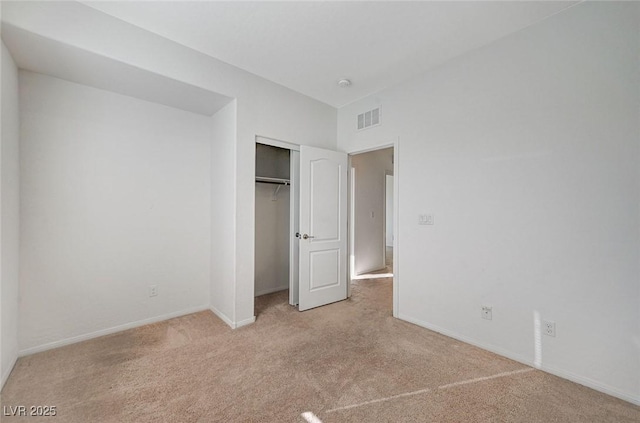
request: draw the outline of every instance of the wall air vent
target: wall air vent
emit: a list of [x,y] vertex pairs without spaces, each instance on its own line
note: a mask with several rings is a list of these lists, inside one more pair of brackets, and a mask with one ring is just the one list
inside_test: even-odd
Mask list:
[[380,107],[376,108],[361,114],[357,115],[357,126],[358,130],[362,130],[370,127],[380,125],[380,119],[381,115],[380,111]]

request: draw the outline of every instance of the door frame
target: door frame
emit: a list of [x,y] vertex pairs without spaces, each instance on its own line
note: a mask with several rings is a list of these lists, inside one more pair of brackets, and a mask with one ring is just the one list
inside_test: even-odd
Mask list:
[[[386,266],[387,258],[386,250],[387,244],[387,209],[387,193],[386,191],[387,179],[389,176],[394,177],[394,174],[390,171],[386,170],[384,176],[384,184],[385,188],[384,203],[383,214],[385,233],[383,239],[383,257],[385,266]],[[392,189],[395,189],[395,178],[393,178],[393,182]],[[395,237],[395,234],[392,234],[392,249],[393,247],[393,241]],[[394,223],[392,220],[392,232],[395,230]],[[395,156],[393,159],[395,166]],[[393,203],[392,208],[393,210]]]
[[393,230],[394,234],[393,245],[393,291],[393,317],[398,318],[399,312],[400,268],[399,263],[400,252],[399,245],[399,221],[398,217],[400,192],[399,188],[400,174],[400,165],[399,154],[400,148],[399,136],[394,139],[371,147],[350,150],[347,151],[349,172],[348,193],[349,210],[348,217],[348,242],[349,260],[347,261],[349,281],[347,287],[347,296],[351,297],[351,284],[352,262],[351,255],[353,251],[354,235],[354,216],[351,214],[354,209],[352,189],[356,189],[355,188],[352,172],[353,167],[351,161],[353,155],[375,151],[388,148],[393,148],[393,166],[394,180],[393,189],[394,193],[393,206]]

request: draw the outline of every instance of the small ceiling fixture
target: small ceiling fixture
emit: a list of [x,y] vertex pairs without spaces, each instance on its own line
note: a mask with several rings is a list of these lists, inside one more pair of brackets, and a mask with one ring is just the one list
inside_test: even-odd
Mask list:
[[351,81],[348,79],[341,79],[337,81],[337,83],[341,88],[345,88],[350,86],[351,85]]

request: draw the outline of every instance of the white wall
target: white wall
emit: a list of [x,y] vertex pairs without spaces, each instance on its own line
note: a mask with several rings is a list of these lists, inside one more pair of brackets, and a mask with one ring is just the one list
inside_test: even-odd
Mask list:
[[386,172],[393,172],[392,154],[394,148],[389,148],[355,155],[351,156],[351,166],[355,169],[354,222],[354,270],[357,275],[385,268],[385,239],[386,235],[385,208]]
[[[134,325],[208,308],[211,229],[210,198],[211,193],[210,164],[211,120],[207,117],[33,73],[20,71],[21,152],[20,163],[21,220],[19,346],[23,354]],[[158,296],[149,297],[149,285],[158,286]]]
[[[256,183],[255,216],[256,221],[255,238],[255,297],[289,288],[289,239],[290,201],[290,186]],[[277,201],[273,201],[275,191],[278,185],[280,189],[275,197]]]
[[235,210],[235,180],[236,118],[236,102],[235,99],[212,117],[211,162],[211,275],[210,304],[214,313],[231,326],[235,326],[235,287],[234,283],[235,267],[235,225],[236,221]]
[[[3,19],[17,28],[113,59],[170,78],[237,99],[237,126],[234,174],[225,174],[225,180],[235,182],[235,235],[233,284],[235,288],[234,301],[229,307],[235,316],[233,326],[246,324],[254,321],[254,202],[255,136],[259,135],[299,144],[336,149],[336,109],[203,54],[119,20],[76,2],[36,3],[21,2],[12,4],[3,11]],[[212,274],[220,270],[212,268]],[[159,54],[149,54],[150,50]]]
[[394,236],[393,229],[393,213],[394,199],[393,192],[394,184],[393,175],[386,175],[385,198],[385,241],[386,247],[393,247],[393,240]]
[[0,164],[0,305],[0,390],[4,385],[17,359],[18,351],[18,307],[19,273],[18,267],[19,253],[19,133],[18,90],[18,70],[7,48],[2,42],[1,63],[1,116],[0,121],[1,131]]
[[238,324],[252,321],[254,314],[254,282],[255,220],[254,216],[255,186],[255,134],[261,135],[297,144],[313,146],[330,149],[336,149],[336,127],[337,113],[336,109],[275,85],[264,83],[251,93],[243,93],[239,99],[237,161],[237,198],[236,209],[237,215],[236,246],[237,258],[236,262],[237,318]]
[[[585,2],[535,25],[450,62],[418,78],[362,100],[339,110],[339,148],[355,152],[399,135],[399,234],[399,317],[473,343],[631,401],[640,402],[640,205],[639,44],[639,4],[618,2]],[[356,115],[380,103],[385,108],[381,126],[355,133]],[[557,323],[557,337],[542,336],[535,327],[537,315]],[[420,213],[434,213],[434,226],[417,226]],[[480,306],[493,305],[493,321],[480,319]]]

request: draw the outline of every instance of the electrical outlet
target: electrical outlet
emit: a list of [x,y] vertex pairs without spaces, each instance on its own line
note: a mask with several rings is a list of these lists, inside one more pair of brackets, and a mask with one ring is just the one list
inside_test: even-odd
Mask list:
[[158,289],[157,285],[150,285],[149,288],[149,297],[153,297],[158,295]]
[[542,329],[544,334],[551,337],[555,337],[556,335],[556,326],[555,322],[543,320],[543,322]]
[[488,320],[492,320],[492,306],[482,306],[481,317],[484,319]]

